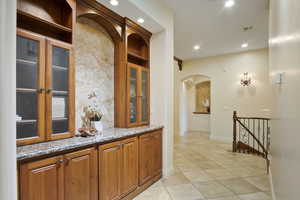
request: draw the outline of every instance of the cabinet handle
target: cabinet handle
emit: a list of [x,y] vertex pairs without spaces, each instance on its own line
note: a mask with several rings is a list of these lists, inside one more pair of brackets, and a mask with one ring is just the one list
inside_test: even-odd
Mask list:
[[60,168],[62,163],[65,161],[62,160],[58,160],[56,163],[57,168]]
[[47,91],[47,93],[49,93],[53,91],[53,89],[52,88],[48,88]]
[[39,93],[44,93],[42,92],[46,89],[43,88],[41,88],[36,91]]
[[68,165],[71,160],[72,159],[69,158],[65,159],[65,164]]

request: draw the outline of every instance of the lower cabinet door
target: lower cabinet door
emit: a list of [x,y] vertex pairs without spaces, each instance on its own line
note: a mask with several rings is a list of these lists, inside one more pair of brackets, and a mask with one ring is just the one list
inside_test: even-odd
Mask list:
[[51,158],[42,160],[21,165],[20,172],[20,199],[23,200],[64,200],[64,193],[63,174],[64,170],[63,161],[63,157],[61,156]]
[[154,176],[157,175],[162,172],[162,132],[161,130],[153,133],[153,149],[153,174]]
[[153,145],[153,138],[151,133],[150,133],[140,136],[139,141],[139,185],[141,185],[143,184],[152,178],[153,172]]
[[121,194],[121,170],[122,156],[121,143],[119,142],[115,142],[107,144],[103,145],[100,145],[99,152],[99,182],[100,186],[99,188],[100,200],[116,200],[120,198]]
[[122,141],[122,152],[121,181],[121,192],[122,196],[125,196],[136,189],[138,186],[138,142],[137,137],[135,137]]
[[97,151],[93,148],[89,148],[91,149],[87,149],[64,155],[65,165],[64,171],[65,191],[65,200],[98,200],[98,174],[97,165],[98,167],[97,158]]

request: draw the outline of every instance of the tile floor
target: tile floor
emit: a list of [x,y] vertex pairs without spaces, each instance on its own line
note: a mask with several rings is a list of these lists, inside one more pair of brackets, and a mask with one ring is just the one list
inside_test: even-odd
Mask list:
[[231,143],[226,143],[210,140],[207,134],[193,132],[183,137],[175,138],[174,161],[175,169],[172,175],[159,181],[138,196],[133,200],[271,200],[270,187],[266,170],[266,165],[265,160],[259,157],[251,155],[231,153]]

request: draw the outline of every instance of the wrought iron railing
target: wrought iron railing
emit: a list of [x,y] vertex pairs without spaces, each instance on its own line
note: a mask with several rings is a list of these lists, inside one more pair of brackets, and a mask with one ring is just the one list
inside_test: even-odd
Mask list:
[[267,165],[267,172],[269,172],[269,168],[270,162],[268,155],[269,155],[270,145],[270,118],[248,117],[238,117],[236,111],[234,111],[233,116],[233,152],[246,153],[251,154],[255,154],[261,156],[266,159]]

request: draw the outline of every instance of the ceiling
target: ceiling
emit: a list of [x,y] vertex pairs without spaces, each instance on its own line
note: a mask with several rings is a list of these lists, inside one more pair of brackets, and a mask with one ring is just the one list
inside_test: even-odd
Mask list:
[[[235,0],[235,5],[230,8],[225,8],[224,5],[226,0],[163,0],[168,6],[172,8],[175,14],[175,55],[179,58],[184,60],[210,56],[220,55],[228,53],[237,52],[247,50],[263,48],[268,46],[268,0]],[[243,27],[247,26],[253,26],[253,29],[248,31],[243,31]],[[246,42],[250,45],[246,48],[241,48],[241,44]],[[200,49],[196,52],[193,48],[196,44],[200,45]]]
[[163,27],[149,16],[142,11],[132,3],[128,0],[119,0],[119,5],[117,6],[113,6],[111,5],[109,0],[97,0],[98,2],[117,13],[122,16],[125,17],[125,16],[136,22],[138,18],[143,18],[145,21],[145,23],[141,24],[139,24],[148,30],[153,33],[155,33],[159,32],[163,30]]

